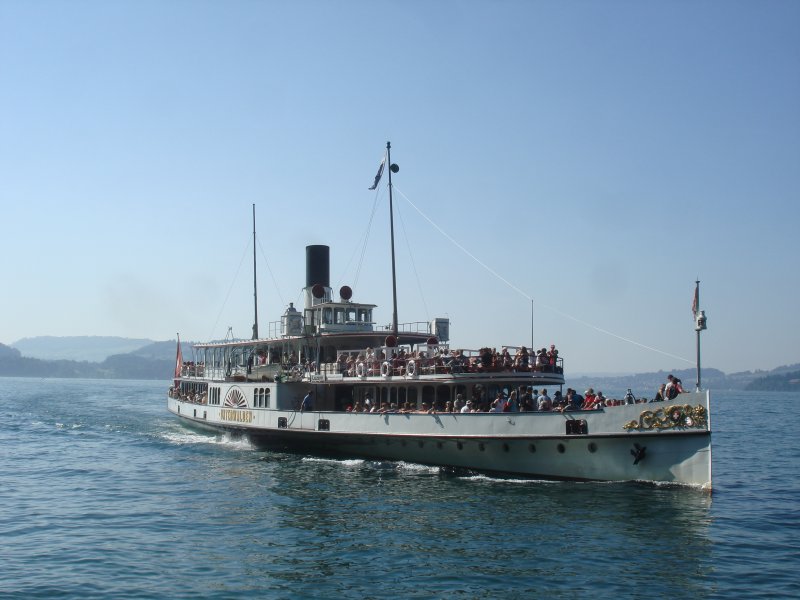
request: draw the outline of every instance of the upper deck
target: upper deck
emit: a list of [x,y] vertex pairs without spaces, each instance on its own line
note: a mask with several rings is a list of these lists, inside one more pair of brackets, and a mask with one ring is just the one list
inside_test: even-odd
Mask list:
[[554,353],[546,359],[526,361],[525,348],[505,346],[499,351],[483,348],[479,350],[450,350],[446,344],[426,344],[356,348],[349,346],[339,346],[334,355],[335,360],[320,362],[307,359],[293,350],[289,352],[280,352],[287,340],[250,340],[223,344],[207,344],[196,346],[203,358],[200,362],[184,362],[180,377],[191,380],[230,381],[268,381],[350,383],[361,381],[389,381],[394,379],[443,381],[449,380],[515,379],[540,384],[560,385],[564,383],[563,360]]

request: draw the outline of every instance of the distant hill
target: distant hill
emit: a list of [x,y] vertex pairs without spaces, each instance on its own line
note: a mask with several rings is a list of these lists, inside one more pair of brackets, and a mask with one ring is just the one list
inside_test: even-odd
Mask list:
[[[171,341],[153,342],[129,353],[139,357],[145,358],[169,360],[174,360],[176,355],[176,340],[169,340]],[[181,342],[182,352],[186,360],[191,360],[191,343]]]
[[[0,344],[0,376],[7,376],[68,378],[125,379],[142,379],[169,380],[173,375],[176,348],[175,341],[153,342],[133,352],[108,356],[101,361],[69,360],[65,359],[49,360],[23,356],[18,349]],[[182,342],[183,356],[191,356],[191,344]]]
[[100,362],[113,355],[130,353],[153,343],[153,340],[103,336],[67,336],[63,337],[47,336],[37,336],[39,337],[23,338],[14,343],[10,346],[20,351],[21,355],[26,357],[50,360],[66,360]]
[[745,388],[746,390],[763,391],[800,391],[800,365],[793,365],[789,367],[782,367],[773,371],[770,375],[753,380]]

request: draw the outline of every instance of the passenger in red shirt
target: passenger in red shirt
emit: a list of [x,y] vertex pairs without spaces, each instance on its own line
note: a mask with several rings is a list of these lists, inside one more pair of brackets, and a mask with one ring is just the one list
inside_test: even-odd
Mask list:
[[594,392],[593,388],[589,388],[584,395],[584,402],[582,406],[582,410],[591,410],[595,408],[596,400],[596,396]]

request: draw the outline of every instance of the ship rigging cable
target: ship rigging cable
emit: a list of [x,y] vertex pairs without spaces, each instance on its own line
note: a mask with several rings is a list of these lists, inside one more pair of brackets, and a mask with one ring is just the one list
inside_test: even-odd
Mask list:
[[431,319],[424,293],[424,289],[422,285],[413,255],[411,245],[408,238],[407,229],[403,220],[399,205],[396,211],[399,218],[401,228],[406,245],[413,271],[416,279],[417,285],[425,312],[427,321],[430,321]]
[[215,330],[224,309],[230,296],[246,255],[247,255],[250,248],[250,240],[248,236],[248,241],[244,249],[242,256],[232,279],[231,284],[215,321],[212,327],[211,335],[208,336],[209,339],[213,339],[213,333]]
[[[378,187],[375,192],[373,204],[372,208],[366,229],[363,235],[363,242],[361,246],[361,251],[354,279],[352,283],[352,287],[355,291],[357,287],[361,269],[362,267],[369,237],[376,212],[380,193],[382,188]],[[343,274],[339,280],[340,282],[344,281],[344,273],[346,273],[349,268],[358,247],[356,248],[348,261]]]
[[[403,193],[395,183],[394,189],[427,221],[449,241],[453,244],[492,275],[504,283],[512,289],[533,303],[534,298],[506,279],[480,260],[451,236],[432,220]],[[683,361],[694,365],[693,361],[647,345],[614,333],[600,327],[593,325],[553,307],[545,304],[540,305],[566,318],[597,331],[645,349],[650,350],[675,359]]]
[[269,272],[282,306],[286,306],[273,272],[270,266],[262,246],[259,239],[257,239],[257,242],[268,271]]

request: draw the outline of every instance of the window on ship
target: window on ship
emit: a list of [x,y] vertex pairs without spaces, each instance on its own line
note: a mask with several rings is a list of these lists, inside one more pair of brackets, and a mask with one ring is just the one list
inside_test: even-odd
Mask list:
[[255,388],[254,393],[253,406],[257,408],[269,408],[270,404],[270,388]]

